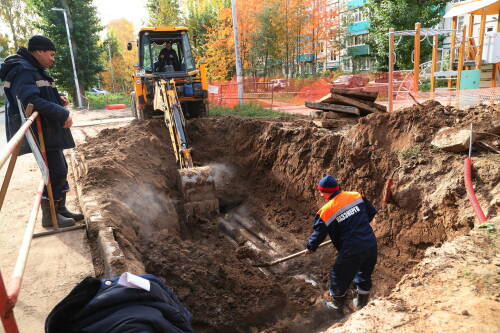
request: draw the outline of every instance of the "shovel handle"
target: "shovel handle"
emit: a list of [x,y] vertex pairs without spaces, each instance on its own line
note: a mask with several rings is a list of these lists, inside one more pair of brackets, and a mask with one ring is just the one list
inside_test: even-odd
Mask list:
[[[273,261],[269,263],[267,263],[256,265],[254,266],[266,267],[275,265],[289,260],[302,255],[308,250],[303,250],[298,252],[297,252],[286,257],[281,258]],[[326,241],[322,243],[317,247],[319,248],[331,243],[331,241]]]

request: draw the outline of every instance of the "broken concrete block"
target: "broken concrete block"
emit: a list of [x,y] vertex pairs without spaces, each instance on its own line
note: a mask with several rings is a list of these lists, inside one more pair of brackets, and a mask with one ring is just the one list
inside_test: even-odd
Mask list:
[[349,115],[340,113],[338,112],[324,112],[322,116],[322,119],[326,119],[324,120],[331,119],[337,119],[347,117],[349,117]]
[[322,119],[324,111],[316,110],[314,110],[310,112],[310,117],[313,119]]
[[315,125],[319,127],[331,129],[332,128],[336,128],[340,126],[339,122],[334,120],[324,119],[322,120],[314,120],[313,122]]
[[[431,144],[445,151],[454,152],[464,152],[468,151],[469,147],[469,139],[471,136],[470,130],[466,129],[462,129],[446,127],[440,129],[436,134]],[[472,142],[474,142],[476,137],[475,133],[473,131],[472,136]]]

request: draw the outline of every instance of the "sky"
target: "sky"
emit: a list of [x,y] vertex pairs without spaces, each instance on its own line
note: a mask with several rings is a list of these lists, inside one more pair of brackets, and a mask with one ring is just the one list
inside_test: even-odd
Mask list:
[[[96,7],[103,26],[107,25],[110,21],[121,18],[125,18],[133,23],[137,31],[143,26],[147,15],[146,7],[145,6],[146,0],[93,0],[94,4]],[[10,35],[9,31],[5,23],[0,21],[0,33],[6,33]]]
[[145,6],[146,0],[93,0],[101,19],[102,25],[107,25],[110,21],[121,18],[125,18],[132,22],[137,30],[143,25],[146,18],[146,8]]

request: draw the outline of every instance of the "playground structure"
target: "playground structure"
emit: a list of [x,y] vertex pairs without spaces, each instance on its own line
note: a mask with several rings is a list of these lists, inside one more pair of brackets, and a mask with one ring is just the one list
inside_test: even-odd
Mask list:
[[[422,28],[420,23],[416,23],[414,30],[395,31],[392,27],[388,32],[389,42],[389,69],[388,92],[388,109],[391,113],[394,108],[394,95],[398,96],[401,92],[402,83],[394,79],[394,68],[396,57],[395,49],[404,36],[414,36],[413,63],[414,61],[412,92],[418,93],[421,79],[430,79],[430,94],[436,93],[436,80],[448,80],[447,90],[451,92],[453,88],[453,81],[455,81],[456,96],[459,96],[459,90],[480,88],[481,72],[484,58],[488,59],[492,66],[491,88],[495,88],[497,84],[497,72],[500,67],[500,61],[495,56],[496,50],[500,47],[495,44],[497,39],[494,34],[488,34],[486,53],[484,52],[485,46],[485,24],[487,15],[500,14],[500,1],[496,0],[477,1],[477,0],[455,3],[444,17],[452,17],[452,29],[428,29]],[[432,60],[421,65],[420,60],[421,42],[427,41],[432,48]],[[481,15],[481,21],[477,47],[473,35],[474,15]],[[450,35],[450,48],[439,48],[439,35]],[[468,25],[464,25],[457,30],[458,16],[469,14]],[[498,20],[496,32],[500,32],[500,20]],[[438,61],[440,51],[442,55]],[[432,36],[432,45],[429,41]],[[396,36],[400,37],[395,41]],[[448,57],[448,61],[443,60]],[[408,89],[407,93],[411,94]]]

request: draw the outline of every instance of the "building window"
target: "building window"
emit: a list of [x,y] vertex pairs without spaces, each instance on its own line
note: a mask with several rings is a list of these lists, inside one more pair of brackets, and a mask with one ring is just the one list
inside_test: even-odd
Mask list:
[[368,58],[364,58],[359,61],[359,70],[369,70],[371,66],[370,59]]
[[350,71],[351,69],[351,64],[350,59],[344,59],[343,62],[343,70],[346,71]]
[[362,8],[357,8],[353,10],[353,18],[354,22],[357,22],[366,20],[364,13]]

